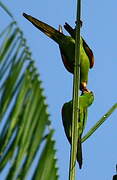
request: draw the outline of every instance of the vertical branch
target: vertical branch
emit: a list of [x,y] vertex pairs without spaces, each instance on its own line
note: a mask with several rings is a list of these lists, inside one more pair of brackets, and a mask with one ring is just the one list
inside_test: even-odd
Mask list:
[[78,122],[79,116],[79,96],[80,80],[80,22],[81,6],[81,0],[77,0],[77,13],[76,18],[77,22],[76,27],[76,31],[75,48],[75,65],[74,70],[73,87],[73,106],[72,123],[72,139],[71,148],[70,159],[69,176],[69,180],[74,180],[75,178],[75,168],[76,160],[77,148],[77,144],[79,132]]

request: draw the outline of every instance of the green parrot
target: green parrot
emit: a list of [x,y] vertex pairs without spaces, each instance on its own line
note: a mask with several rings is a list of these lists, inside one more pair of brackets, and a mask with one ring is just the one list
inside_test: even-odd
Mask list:
[[[27,19],[35,26],[41,31],[44,33],[49,37],[55,41],[59,45],[62,57],[62,60],[65,67],[69,72],[74,73],[74,69],[75,55],[75,39],[73,37],[64,35],[60,30],[57,30],[45,23],[31,16],[24,13],[23,12],[23,16]],[[83,40],[81,36],[80,41],[80,57],[81,61],[80,70],[80,90],[83,91],[88,91],[88,89],[86,87],[88,79],[88,74],[90,66],[91,68],[91,63],[89,58],[85,51],[84,47],[83,46]]]
[[[80,170],[82,167],[82,153],[81,138],[86,125],[87,117],[87,108],[93,103],[94,99],[94,97],[93,92],[89,91],[90,92],[84,91],[79,98],[79,121],[78,119],[79,127],[79,135],[77,145],[77,159],[79,166]],[[70,144],[71,144],[72,124],[72,117],[73,105],[72,100],[68,102],[63,105],[62,110],[62,120],[65,132],[65,133]]]

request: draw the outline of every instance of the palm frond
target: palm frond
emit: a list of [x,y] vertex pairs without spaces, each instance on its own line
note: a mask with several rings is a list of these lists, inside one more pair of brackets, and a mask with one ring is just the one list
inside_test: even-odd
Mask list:
[[[16,21],[12,21],[0,34],[0,99],[0,172],[2,173],[9,163],[9,169],[6,175],[6,179],[23,179],[30,175],[30,167],[35,166],[34,171],[32,174],[32,179],[37,179],[40,177],[45,180],[54,179],[58,179],[58,169],[56,168],[55,149],[55,143],[52,139],[53,131],[50,127],[49,115],[47,111],[47,106],[45,102],[46,98],[43,94],[42,82],[40,81],[40,77],[34,64],[34,60],[32,60],[31,53],[23,36],[23,34],[15,22]],[[9,10],[6,8],[4,8],[7,13],[12,17]],[[36,166],[34,162],[35,158],[38,158],[37,164]],[[45,137],[45,133],[47,134]]]

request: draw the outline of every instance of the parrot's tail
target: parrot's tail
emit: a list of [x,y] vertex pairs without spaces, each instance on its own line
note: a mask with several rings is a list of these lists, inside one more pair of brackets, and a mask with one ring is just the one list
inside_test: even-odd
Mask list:
[[47,35],[49,37],[55,41],[59,44],[60,42],[60,40],[64,39],[64,34],[63,34],[57,30],[45,23],[29,15],[25,13],[23,13],[23,16],[28,20],[36,27],[41,31]]
[[79,138],[78,139],[77,152],[77,159],[79,166],[80,170],[82,167],[82,148],[81,137]]

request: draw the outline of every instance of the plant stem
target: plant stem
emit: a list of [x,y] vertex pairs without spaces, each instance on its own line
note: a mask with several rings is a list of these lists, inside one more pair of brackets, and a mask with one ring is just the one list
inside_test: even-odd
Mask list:
[[88,139],[98,128],[103,124],[101,123],[104,123],[107,118],[113,113],[116,108],[117,110],[117,103],[115,103],[109,110],[106,114],[105,113],[99,121],[97,121],[97,122],[88,132],[82,139],[82,143]]
[[72,123],[72,139],[71,146],[70,159],[69,176],[69,180],[74,180],[75,178],[75,168],[76,160],[77,148],[77,144],[79,132],[78,122],[79,116],[79,95],[80,79],[80,18],[81,4],[81,0],[77,0],[77,13],[76,17],[77,21],[76,27],[76,31],[75,48],[75,65],[74,70],[73,87],[73,106]]

